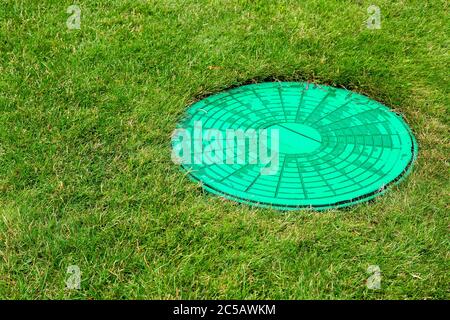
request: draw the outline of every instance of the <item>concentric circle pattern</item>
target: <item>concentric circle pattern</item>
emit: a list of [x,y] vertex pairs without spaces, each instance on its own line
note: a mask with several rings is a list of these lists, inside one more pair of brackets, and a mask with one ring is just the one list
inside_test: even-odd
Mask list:
[[[386,191],[387,187],[397,182],[409,171],[417,153],[417,146],[411,131],[401,117],[378,102],[351,91],[332,87],[301,82],[269,82],[242,86],[210,96],[193,104],[178,127],[194,133],[194,125],[201,122],[203,132],[209,129],[217,129],[224,133],[222,143],[226,145],[226,129],[242,130],[279,129],[279,149],[278,166],[275,174],[262,174],[263,163],[193,163],[183,163],[182,167],[208,191],[239,202],[284,210],[306,208],[323,209],[341,207],[368,200]],[[247,149],[245,154],[250,158],[256,156]]]

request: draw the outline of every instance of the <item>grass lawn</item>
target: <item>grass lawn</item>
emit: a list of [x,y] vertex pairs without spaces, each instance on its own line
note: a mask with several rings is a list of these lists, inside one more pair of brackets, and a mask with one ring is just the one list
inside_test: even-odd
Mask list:
[[[81,29],[69,31],[66,25],[68,1],[34,1],[2,0],[0,4],[0,299],[109,299],[113,298],[178,299],[217,299],[449,299],[449,288],[449,80],[449,32],[448,1],[329,0],[255,1],[234,0],[80,1]],[[419,142],[419,157],[410,176],[390,192],[372,202],[340,210],[320,212],[283,212],[240,205],[205,193],[181,173],[170,157],[170,136],[186,107],[200,96],[255,79],[304,80],[351,89],[382,102],[404,115]],[[369,265],[378,265],[382,272],[381,290],[370,290],[366,286]],[[381,8],[381,29],[366,29],[367,9],[373,3]],[[65,281],[72,275],[66,271],[69,265],[78,265],[82,273],[80,290],[67,290]]]

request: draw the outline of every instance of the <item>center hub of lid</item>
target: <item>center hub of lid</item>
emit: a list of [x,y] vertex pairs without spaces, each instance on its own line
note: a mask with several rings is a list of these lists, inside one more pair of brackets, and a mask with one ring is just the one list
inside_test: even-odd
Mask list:
[[302,124],[296,123],[290,123],[286,122],[273,125],[267,128],[268,130],[277,129],[279,132],[279,149],[280,153],[289,154],[301,154],[310,153],[316,150],[321,147],[322,141],[321,134],[314,128],[310,126]]

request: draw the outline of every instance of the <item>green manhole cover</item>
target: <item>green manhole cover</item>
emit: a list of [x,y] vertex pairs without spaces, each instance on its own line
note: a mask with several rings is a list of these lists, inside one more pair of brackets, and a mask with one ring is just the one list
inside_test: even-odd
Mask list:
[[172,137],[172,158],[186,170],[192,179],[199,182],[208,191],[239,202],[284,210],[310,208],[318,210],[346,206],[371,199],[385,191],[387,187],[398,182],[410,169],[417,155],[417,144],[410,130],[401,117],[378,102],[357,93],[332,87],[300,82],[269,82],[242,86],[212,95],[193,104]]

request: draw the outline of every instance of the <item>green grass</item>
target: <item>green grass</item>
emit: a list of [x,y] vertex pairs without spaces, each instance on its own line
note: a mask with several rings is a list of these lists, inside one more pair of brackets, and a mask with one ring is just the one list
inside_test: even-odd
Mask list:
[[[245,1],[241,0],[81,1],[81,30],[68,30],[66,26],[68,1],[33,1],[1,0],[0,13],[0,298],[9,299],[211,298],[256,299],[449,299],[449,112],[448,1],[324,1]],[[170,160],[170,135],[187,105],[199,96],[254,79],[306,80],[348,88],[366,94],[403,114],[419,141],[419,158],[410,176],[395,189],[371,203],[320,213],[292,212],[286,213],[240,205],[209,195],[187,179]],[[81,290],[65,290],[68,265],[78,265],[82,272]],[[381,291],[366,289],[368,265],[379,265],[382,273]],[[365,28],[369,4],[381,7],[382,23],[380,31]]]

